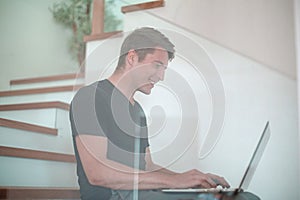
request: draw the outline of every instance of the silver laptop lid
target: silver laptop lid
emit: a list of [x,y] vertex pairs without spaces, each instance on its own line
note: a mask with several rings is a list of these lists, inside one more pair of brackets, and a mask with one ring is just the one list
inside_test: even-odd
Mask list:
[[246,170],[240,184],[238,189],[240,190],[243,189],[247,189],[251,181],[255,171],[260,161],[266,146],[269,140],[271,132],[270,133],[269,121],[268,121],[265,126],[258,143],[253,154]]

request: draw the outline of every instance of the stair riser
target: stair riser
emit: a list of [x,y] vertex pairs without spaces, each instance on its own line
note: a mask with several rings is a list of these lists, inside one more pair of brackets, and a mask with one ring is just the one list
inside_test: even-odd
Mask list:
[[48,93],[27,95],[13,96],[4,96],[0,97],[0,105],[8,104],[23,103],[43,102],[54,101],[59,101],[67,103],[70,103],[72,99],[72,98],[76,92],[75,91],[71,91],[69,92],[62,92]]
[[[48,127],[52,128],[56,128],[57,115],[58,115],[57,109],[53,108],[54,109],[46,109],[30,110],[26,110],[6,111],[0,111],[0,117],[2,118],[19,121],[27,123],[35,124],[36,125]],[[65,115],[67,115],[67,111],[65,111]],[[59,112],[62,114],[64,113]]]
[[74,154],[73,148],[72,137],[71,129],[68,114],[68,112],[63,110],[57,109],[57,120],[56,127],[58,130],[58,135],[51,135],[47,134],[28,131],[13,128],[5,127],[0,127],[0,145],[14,147],[30,149],[53,152],[70,154]]
[[45,82],[35,83],[19,84],[15,84],[10,86],[10,89],[13,90],[27,89],[42,88],[49,87],[62,86],[71,85],[84,84],[84,79],[78,79],[76,80],[65,80],[57,81]]
[[0,156],[0,172],[0,186],[23,186],[48,187],[78,187],[76,173],[76,163],[67,163],[61,162],[49,161],[11,157]]
[[0,145],[5,146],[30,149],[45,151],[55,152],[59,153],[74,154],[72,142],[71,135],[70,131],[59,131],[59,136],[38,133],[22,130],[5,127],[0,127]]

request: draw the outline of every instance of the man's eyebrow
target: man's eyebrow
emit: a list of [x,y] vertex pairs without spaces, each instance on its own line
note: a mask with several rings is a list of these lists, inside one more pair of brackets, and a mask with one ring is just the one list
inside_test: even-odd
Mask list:
[[156,60],[153,61],[157,63],[158,63],[165,67],[166,69],[167,65],[165,65],[162,61]]

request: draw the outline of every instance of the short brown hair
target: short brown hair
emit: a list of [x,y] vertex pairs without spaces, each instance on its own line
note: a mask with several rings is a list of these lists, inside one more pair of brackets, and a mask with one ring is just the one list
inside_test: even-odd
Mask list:
[[174,48],[175,46],[170,41],[167,37],[157,30],[153,28],[148,27],[144,27],[135,30],[127,36],[123,42],[122,47],[121,45],[120,55],[117,67],[118,68],[122,67],[125,63],[125,59],[129,51],[133,49],[137,52],[139,61],[143,60],[147,54],[152,53],[154,52],[155,48],[159,47],[165,49],[168,53],[168,58],[170,62],[174,57],[175,50]]

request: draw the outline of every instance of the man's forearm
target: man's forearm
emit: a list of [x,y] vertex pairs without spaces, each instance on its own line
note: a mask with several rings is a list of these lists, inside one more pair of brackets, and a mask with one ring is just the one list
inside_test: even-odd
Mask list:
[[156,164],[153,164],[151,168],[146,170],[149,171],[154,171],[159,173],[163,173],[173,175],[177,173],[175,172],[163,167]]
[[136,188],[141,189],[155,189],[171,187],[170,186],[171,173],[175,173],[168,170],[147,171],[137,170],[121,164],[110,160],[106,160],[104,164],[100,162],[101,168],[101,172],[99,169],[99,173],[96,173],[94,178],[93,184],[102,186],[107,187],[112,189],[127,190],[131,190]]
[[107,159],[106,155],[107,143],[107,139],[103,137],[96,137],[83,135],[76,138],[77,146],[80,158],[84,168],[85,173],[91,185],[96,185],[114,189],[134,189],[137,184],[139,189],[155,189],[167,187],[173,183],[173,176],[169,174],[165,173],[152,172],[150,171],[136,170],[126,165]]

